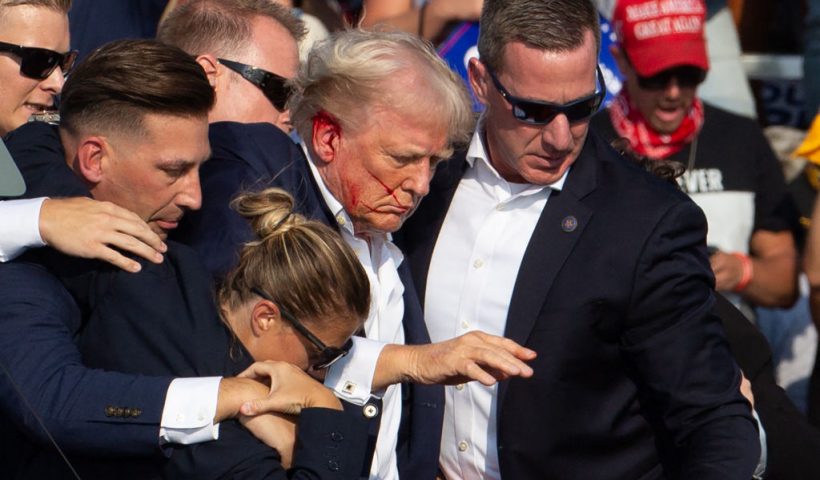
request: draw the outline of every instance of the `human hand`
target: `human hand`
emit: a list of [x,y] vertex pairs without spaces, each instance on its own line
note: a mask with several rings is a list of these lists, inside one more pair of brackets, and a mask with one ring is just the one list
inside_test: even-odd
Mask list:
[[743,275],[743,266],[742,262],[737,256],[721,251],[716,251],[710,258],[710,264],[716,280],[716,290],[721,291],[730,291],[734,290],[741,280]]
[[291,416],[275,413],[252,416],[240,416],[239,419],[243,426],[249,430],[255,437],[270,447],[276,449],[280,455],[282,464],[286,469],[291,468],[296,434],[296,418]]
[[531,377],[534,371],[524,362],[536,358],[536,352],[521,346],[509,339],[474,331],[447,341],[423,345],[386,345],[379,358],[373,383],[376,388],[383,388],[389,384],[401,382],[411,382],[425,384],[458,384],[476,380],[487,386],[514,376]]
[[138,272],[141,268],[139,263],[123,255],[118,249],[138,255],[154,263],[161,263],[167,247],[160,237],[140,218],[132,212],[108,202],[102,202],[83,197],[59,199],[46,199],[42,205],[39,221],[40,235],[47,244],[68,255],[103,260],[129,272]]
[[249,399],[241,406],[240,413],[244,415],[256,415],[263,413],[275,412],[293,415],[297,415],[305,408],[317,407],[342,410],[341,403],[332,392],[299,368],[289,363],[283,362],[266,361],[255,363],[239,375],[240,378],[256,380],[269,386],[269,392],[266,398]]

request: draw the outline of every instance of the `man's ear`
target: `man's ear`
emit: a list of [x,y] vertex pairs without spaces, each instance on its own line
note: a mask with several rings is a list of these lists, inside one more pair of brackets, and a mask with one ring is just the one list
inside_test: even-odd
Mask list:
[[338,120],[328,113],[321,111],[316,114],[313,119],[312,140],[313,150],[322,162],[326,163],[330,163],[336,159],[340,145],[342,132],[341,126]]
[[477,98],[482,104],[487,105],[489,101],[487,100],[490,87],[489,83],[491,82],[488,69],[478,58],[470,58],[468,65],[468,77],[470,85]]
[[224,69],[220,67],[218,60],[213,54],[204,54],[199,56],[195,59],[203,69],[211,86],[216,90],[219,76],[220,77]]
[[254,336],[259,338],[269,332],[276,331],[282,326],[280,310],[276,304],[270,301],[262,299],[253,308],[251,315],[251,329]]
[[113,151],[111,146],[108,142],[105,137],[97,136],[89,136],[81,139],[78,145],[76,157],[74,161],[75,168],[85,181],[93,185],[99,184],[104,175],[108,162],[110,162]]

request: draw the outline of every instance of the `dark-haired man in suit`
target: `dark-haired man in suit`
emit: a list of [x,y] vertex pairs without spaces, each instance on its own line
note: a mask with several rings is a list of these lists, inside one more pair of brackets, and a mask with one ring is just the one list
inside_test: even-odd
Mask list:
[[441,466],[446,478],[751,478],[760,457],[759,439],[749,406],[738,390],[740,378],[717,318],[711,315],[713,281],[705,249],[705,222],[702,212],[682,194],[619,157],[594,131],[589,131],[589,120],[599,107],[604,91],[602,75],[596,69],[600,35],[597,14],[589,0],[486,0],[481,18],[480,57],[469,64],[471,86],[486,108],[465,158],[453,159],[439,168],[427,199],[405,225],[401,245],[408,255],[433,342],[476,329],[504,335],[538,352],[532,379],[514,379],[493,388],[467,384],[447,388]]

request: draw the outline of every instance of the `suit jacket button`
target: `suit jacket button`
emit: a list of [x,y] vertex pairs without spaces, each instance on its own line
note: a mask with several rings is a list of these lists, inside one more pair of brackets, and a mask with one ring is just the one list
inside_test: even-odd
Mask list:
[[330,436],[331,440],[335,442],[341,442],[344,438],[342,434],[337,432],[332,432]]
[[373,404],[366,404],[363,409],[363,415],[367,418],[372,418],[376,417],[379,413],[379,410],[377,406]]
[[116,407],[115,409],[114,416],[121,417],[122,417],[124,413],[124,409],[121,407]]
[[332,471],[339,471],[340,467],[339,463],[334,460],[329,460],[327,466],[328,464],[328,469]]
[[109,405],[109,406],[106,407],[104,412],[107,417],[111,417],[116,415],[116,412],[114,407]]
[[127,408],[123,408],[123,416],[125,417],[129,417],[132,415],[132,411],[130,408],[126,407]]
[[131,416],[133,417],[137,417],[142,414],[142,410],[138,408],[133,408],[131,412]]

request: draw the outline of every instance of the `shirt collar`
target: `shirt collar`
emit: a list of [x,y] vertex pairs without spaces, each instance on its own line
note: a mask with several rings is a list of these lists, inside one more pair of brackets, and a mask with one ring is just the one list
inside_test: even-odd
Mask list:
[[479,121],[479,126],[474,133],[467,151],[466,160],[470,168],[476,168],[477,160],[481,165],[481,170],[487,171],[492,177],[493,183],[505,186],[507,190],[513,191],[523,194],[535,193],[547,188],[552,190],[561,191],[566,180],[569,169],[562,175],[560,179],[553,183],[548,185],[542,185],[524,184],[509,182],[502,177],[490,162],[485,144],[483,122]]

